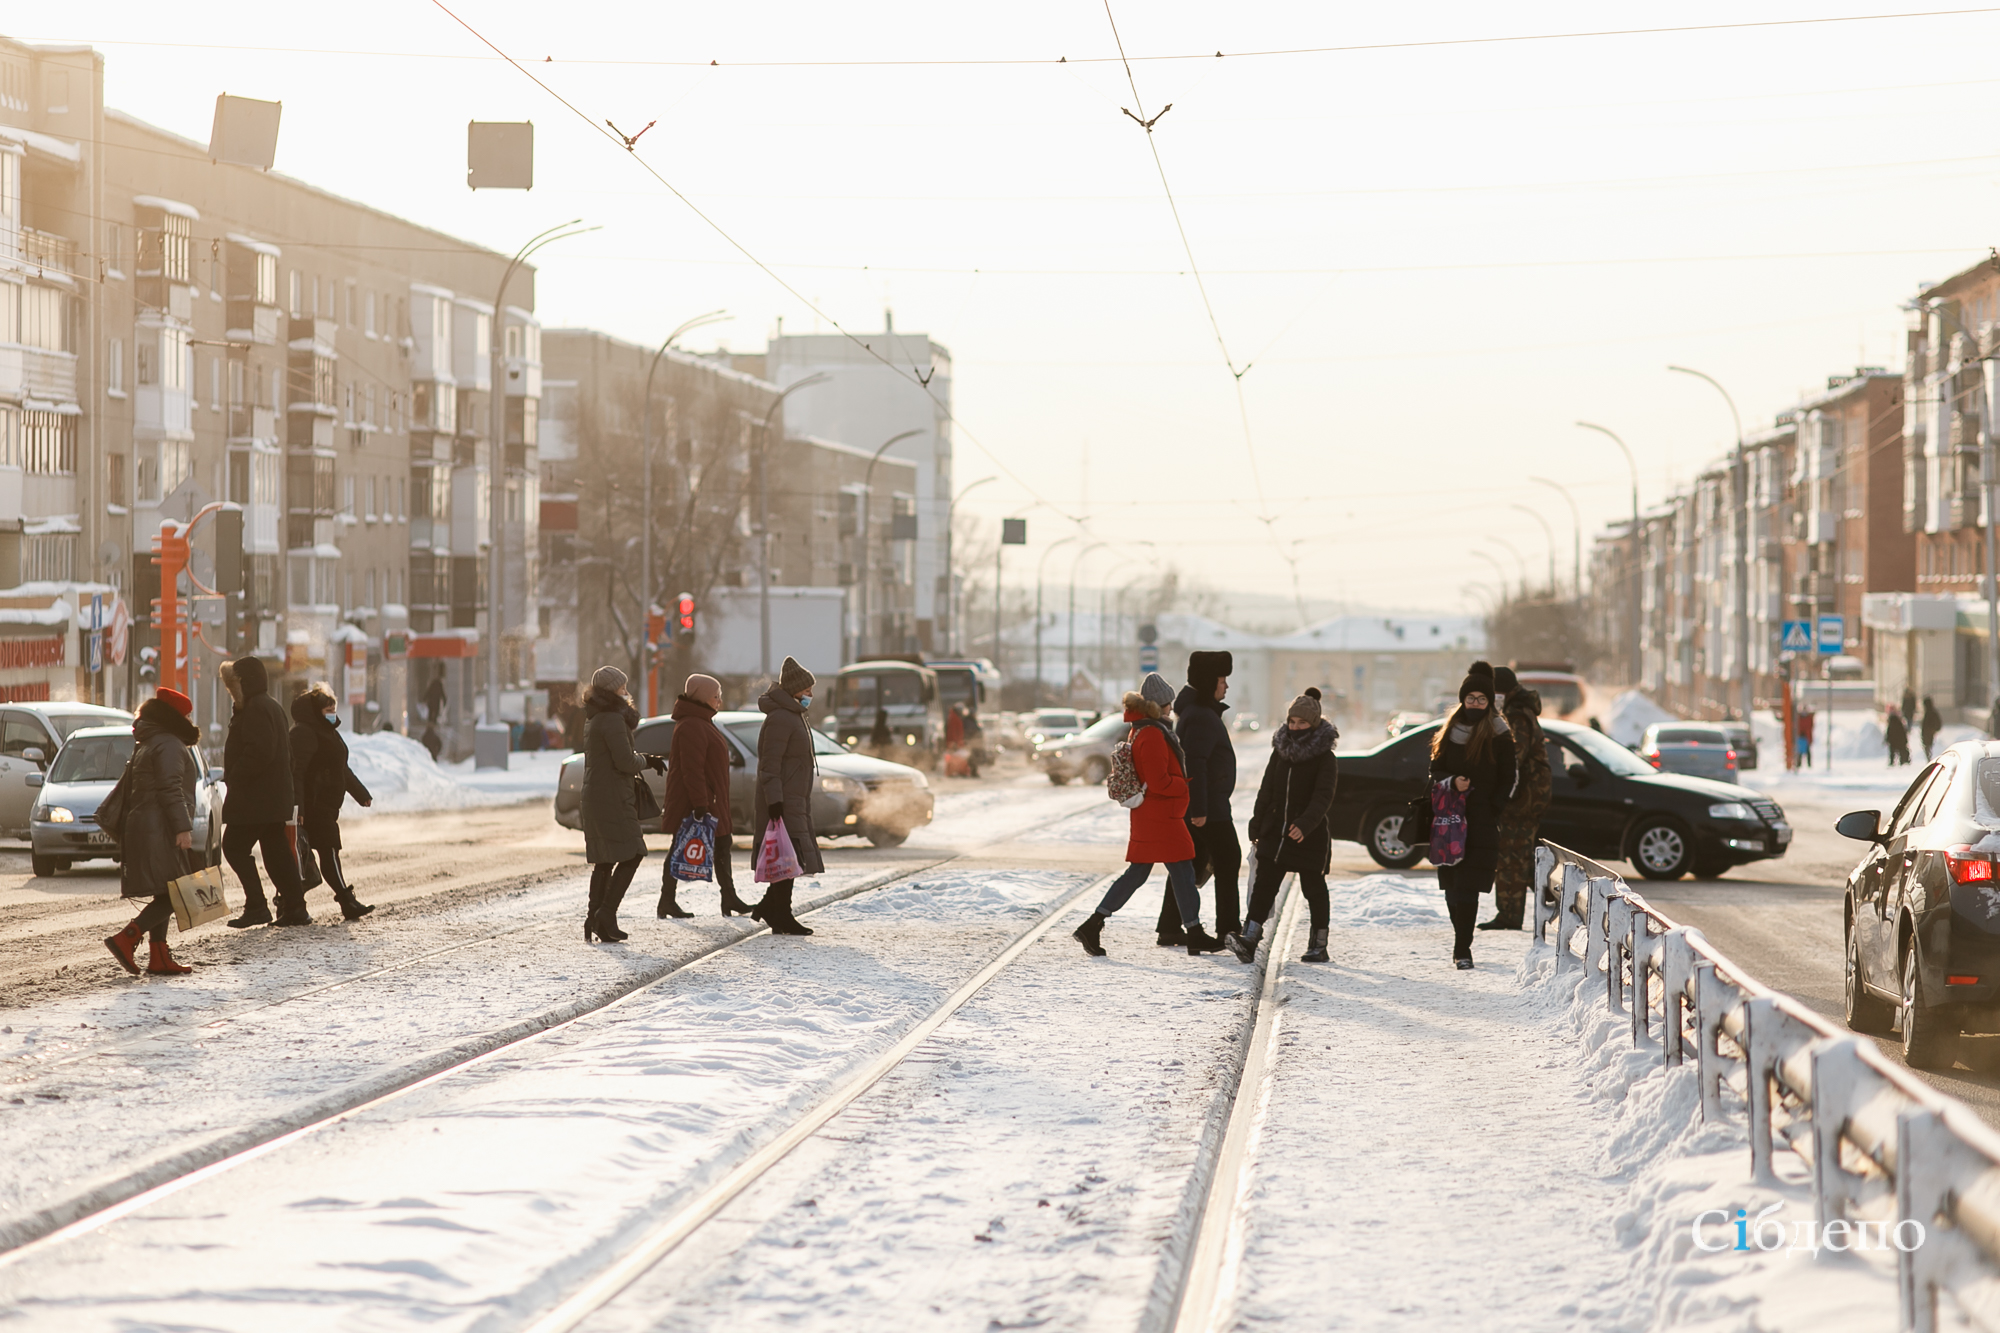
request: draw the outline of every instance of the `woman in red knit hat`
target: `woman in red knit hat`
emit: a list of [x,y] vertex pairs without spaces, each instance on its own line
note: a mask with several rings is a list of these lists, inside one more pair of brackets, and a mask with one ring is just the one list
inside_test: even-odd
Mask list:
[[128,767],[125,823],[120,841],[122,897],[149,900],[129,925],[105,941],[107,948],[130,974],[141,973],[135,955],[141,937],[150,934],[150,957],[144,972],[154,975],[182,975],[192,970],[173,959],[166,942],[166,929],[172,913],[168,884],[189,872],[198,776],[189,749],[200,737],[191,719],[193,701],[178,691],[164,688],[141,706],[133,728],[136,750]]

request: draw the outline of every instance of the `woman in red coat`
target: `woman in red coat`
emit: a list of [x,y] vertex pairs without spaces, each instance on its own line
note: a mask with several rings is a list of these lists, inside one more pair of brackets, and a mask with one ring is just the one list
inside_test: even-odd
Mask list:
[[1223,945],[1204,931],[1199,922],[1200,900],[1193,871],[1194,844],[1184,817],[1190,797],[1179,739],[1160,721],[1175,696],[1172,688],[1158,673],[1148,674],[1139,691],[1124,695],[1124,720],[1134,724],[1129,734],[1133,764],[1145,789],[1142,802],[1131,810],[1126,870],[1111,884],[1096,911],[1073,934],[1090,956],[1105,956],[1099,939],[1106,918],[1120,909],[1147,880],[1155,863],[1164,863],[1184,924],[1189,955],[1218,951]]
[[[709,675],[691,675],[671,712],[676,723],[670,743],[661,821],[662,832],[675,837],[687,815],[711,814],[717,819],[713,867],[720,890],[722,914],[750,915],[751,907],[736,896],[731,865],[732,829],[729,790],[730,768],[728,743],[712,720],[722,703],[721,683]],[[671,854],[663,869],[662,889],[656,914],[660,919],[693,915],[677,905],[677,882],[671,875]]]

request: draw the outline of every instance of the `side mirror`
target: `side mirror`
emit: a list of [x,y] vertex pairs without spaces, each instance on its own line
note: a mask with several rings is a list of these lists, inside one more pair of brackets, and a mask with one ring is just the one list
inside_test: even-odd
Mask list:
[[1567,765],[1566,770],[1568,775],[1576,785],[1583,786],[1588,785],[1590,778],[1589,770],[1582,762],[1573,762]]
[[37,772],[26,776],[25,781],[25,785],[30,788],[37,788],[44,785],[45,778],[43,773]]
[[208,769],[208,777],[211,782],[221,782],[224,778],[224,769],[220,767],[212,767]]
[[1848,813],[1839,818],[1834,827],[1836,833],[1847,838],[1874,843],[1881,839],[1878,832],[1880,812],[1875,809]]
[[44,763],[46,758],[45,752],[41,747],[31,746],[25,748],[22,752],[22,758],[38,765]]

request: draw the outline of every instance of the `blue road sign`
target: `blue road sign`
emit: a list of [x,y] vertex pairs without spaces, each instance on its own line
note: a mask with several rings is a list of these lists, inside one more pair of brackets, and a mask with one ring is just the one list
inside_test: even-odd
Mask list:
[[1158,670],[1159,664],[1159,650],[1157,644],[1148,644],[1141,647],[1139,657],[1139,666],[1142,673],[1150,673]]
[[1787,652],[1811,652],[1813,647],[1813,636],[1811,623],[1803,620],[1786,620],[1782,624],[1781,649]]
[[1844,617],[1837,615],[1823,615],[1818,618],[1817,627],[1817,651],[1823,655],[1838,654],[1844,649]]

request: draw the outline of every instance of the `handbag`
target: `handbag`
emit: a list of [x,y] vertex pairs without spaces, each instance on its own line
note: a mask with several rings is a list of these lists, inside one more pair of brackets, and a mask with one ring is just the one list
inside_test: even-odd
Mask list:
[[641,823],[659,819],[662,814],[662,808],[659,802],[653,795],[647,782],[643,776],[637,776],[633,778],[635,813]]
[[128,761],[119,779],[99,803],[95,816],[98,827],[116,842],[122,843],[127,819],[131,784],[130,780],[133,767],[137,760],[138,752],[137,748]]
[[1433,820],[1431,797],[1427,787],[1425,793],[1409,801],[1400,832],[1400,839],[1406,846],[1414,849],[1427,845],[1430,839]]
[[230,909],[226,898],[224,877],[220,866],[204,866],[170,882],[168,891],[179,931],[184,933],[201,924],[227,916]]
[[752,879],[758,883],[772,883],[795,878],[801,873],[801,867],[787,829],[781,819],[771,819],[761,840]]
[[287,826],[292,842],[297,864],[299,880],[302,892],[321,885],[324,880],[303,825],[293,824]]
[[713,814],[698,816],[690,814],[681,823],[669,858],[668,873],[673,879],[690,882],[712,881],[713,877],[713,863],[718,820]]

